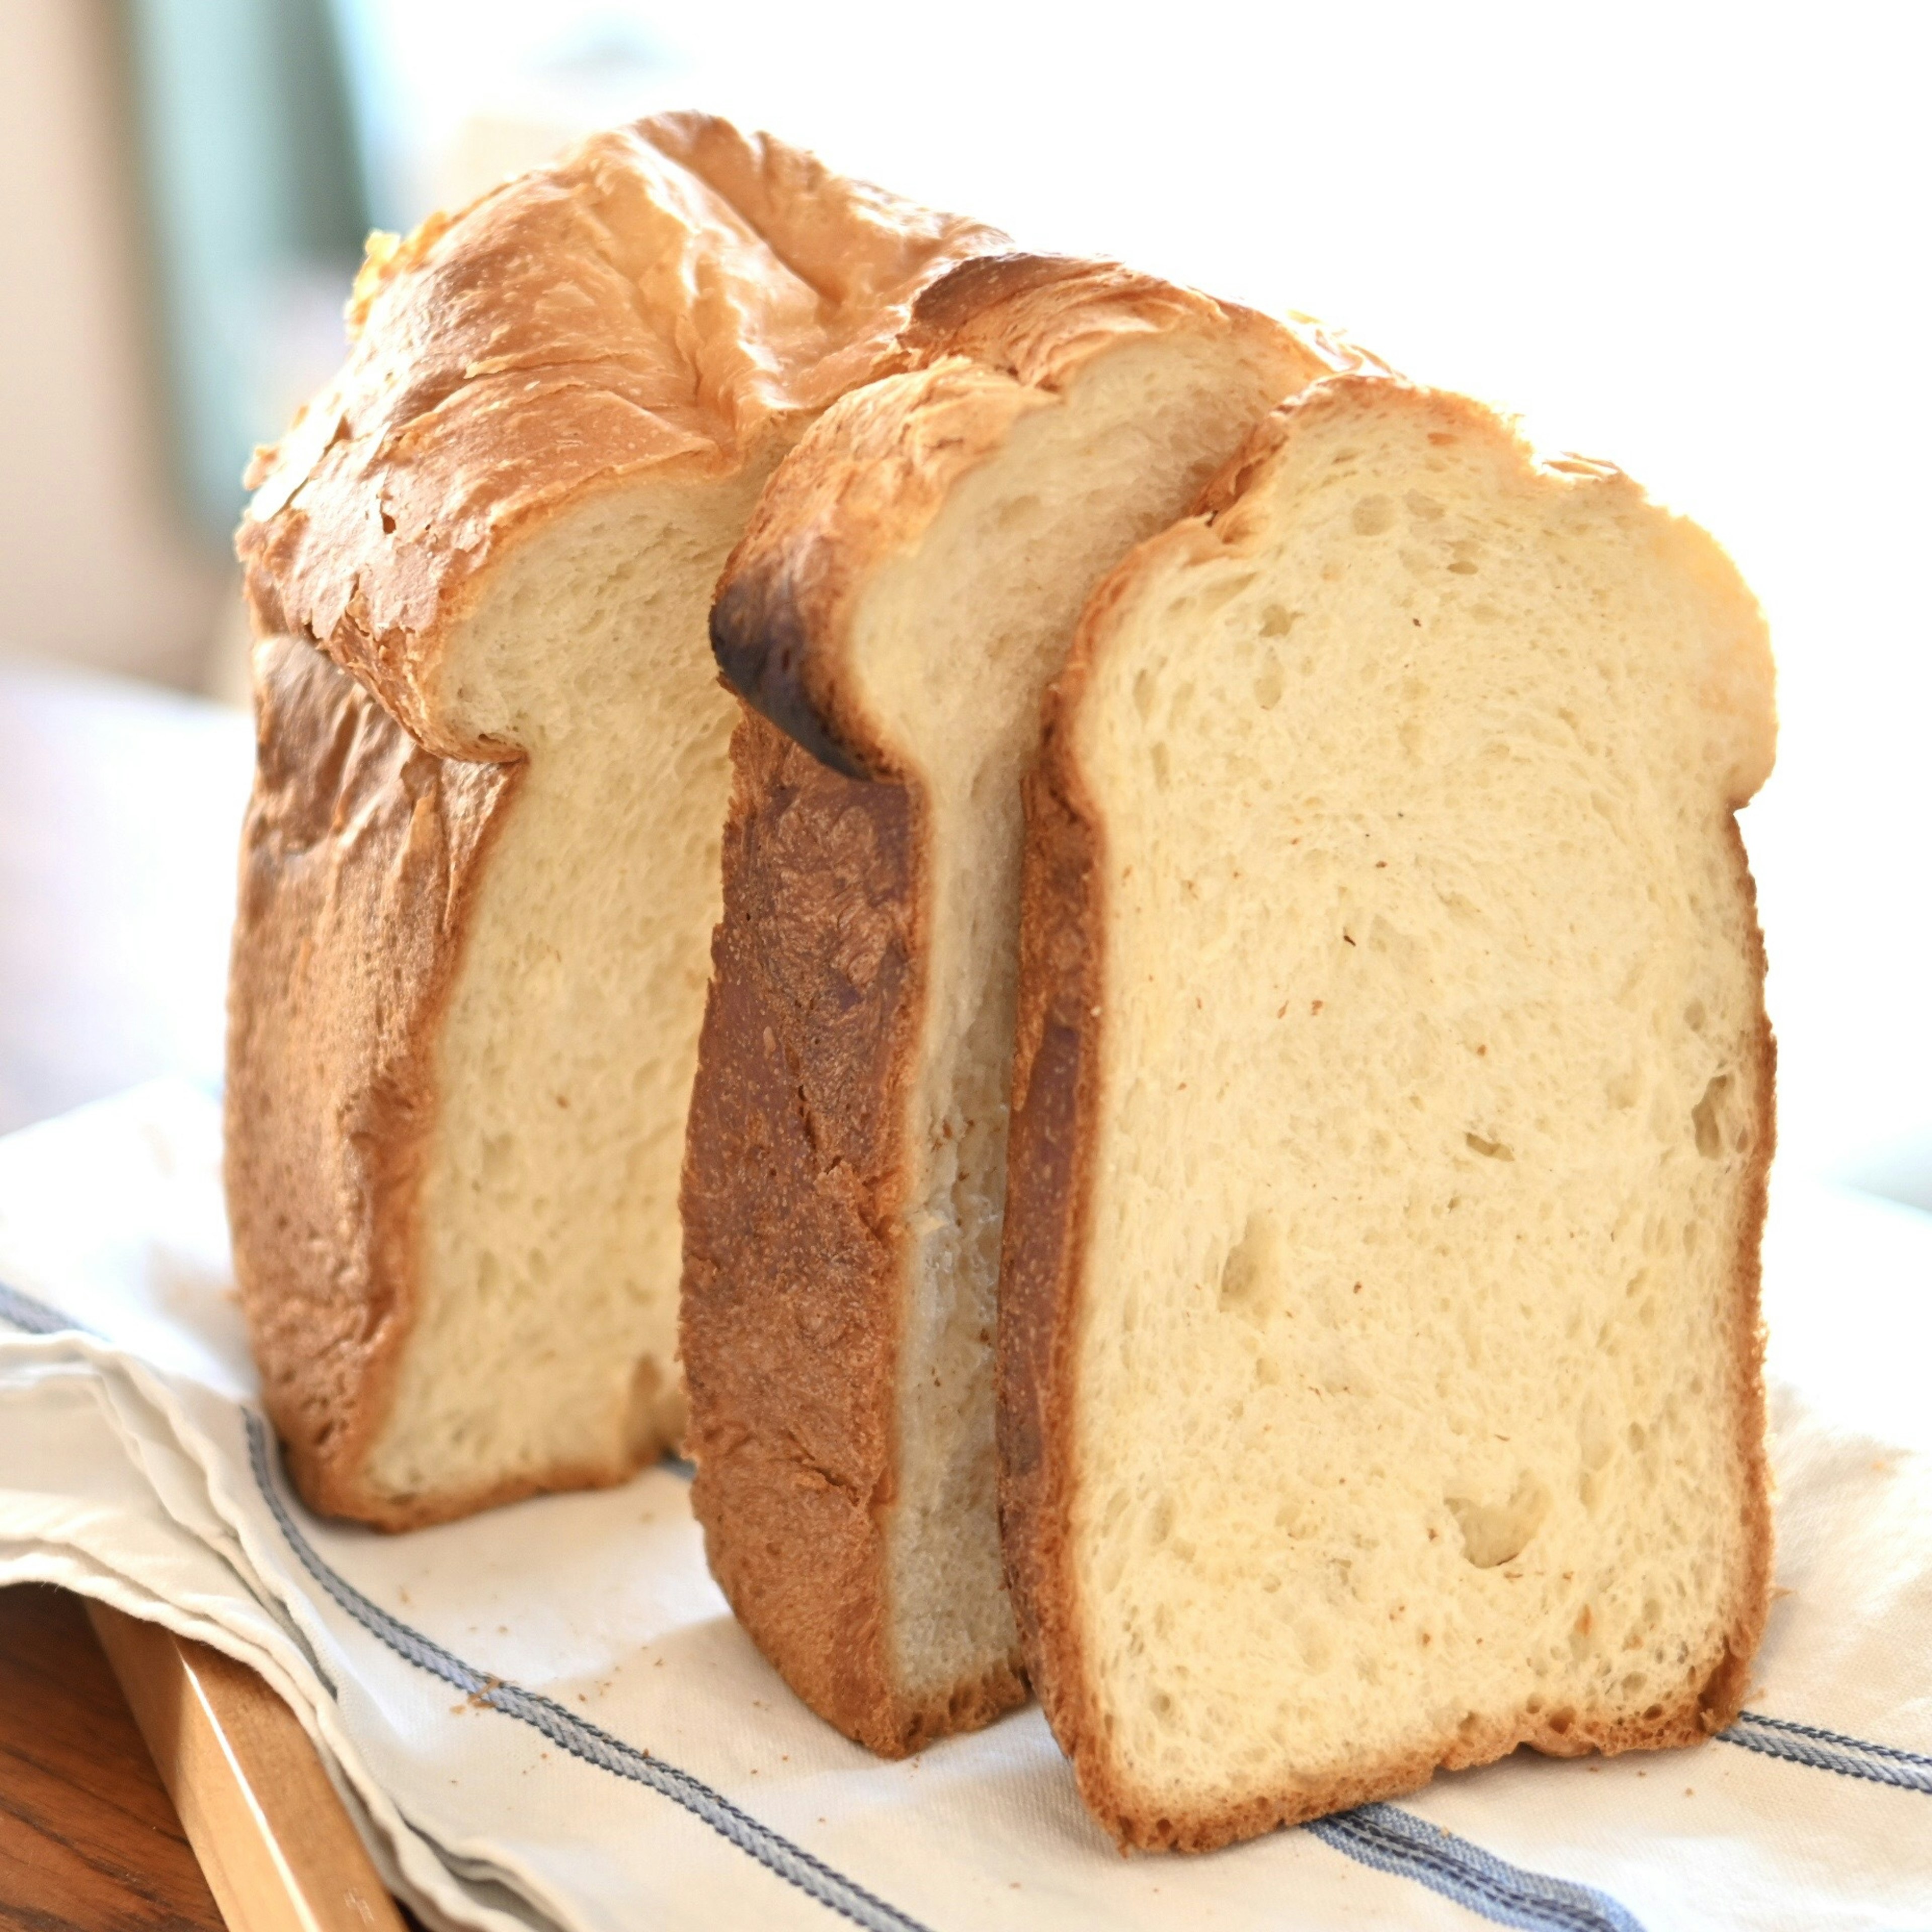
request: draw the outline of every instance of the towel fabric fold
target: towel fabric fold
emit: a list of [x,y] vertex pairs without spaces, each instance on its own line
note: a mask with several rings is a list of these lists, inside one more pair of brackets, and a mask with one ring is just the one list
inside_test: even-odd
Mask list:
[[1490,1922],[1540,1932],[1932,1928],[1932,1412],[1922,1380],[1932,1339],[1932,1218],[1820,1185],[1780,1188],[1768,1254],[1781,1587],[1746,1714],[1718,1739],[1696,1750],[1559,1762],[1528,1755],[1216,1855],[1122,1859],[1088,1820],[1037,1710],[886,1765],[837,1736],[799,1706],[736,1627],[706,1573],[681,1472],[667,1464],[615,1490],[542,1498],[400,1538],[314,1519],[293,1496],[260,1411],[229,1268],[219,1186],[218,1108],[196,1088],[161,1082],[0,1142],[0,1581],[52,1580],[208,1642],[259,1670],[301,1716],[391,1886],[434,1928],[826,1928],[830,1912],[869,1928],[1250,1927],[1449,1928]]

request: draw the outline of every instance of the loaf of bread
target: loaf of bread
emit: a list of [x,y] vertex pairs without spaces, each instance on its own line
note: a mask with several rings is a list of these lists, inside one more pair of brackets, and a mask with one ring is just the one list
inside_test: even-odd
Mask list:
[[807,1702],[847,1733],[887,1755],[989,1718],[1024,1694],[998,1538],[992,1369],[1016,959],[1022,771],[1036,747],[1040,699],[1090,588],[1134,544],[1178,516],[1274,402],[1327,368],[1315,350],[1273,322],[1110,266],[1016,256],[970,264],[921,300],[910,340],[924,366],[856,392],[828,412],[779,469],[722,582],[712,624],[719,664],[751,707],[733,742],[736,782],[724,843],[724,902],[688,1130],[682,1353],[691,1398],[694,1502],[713,1570],[749,1632]]
[[1003,238],[838,177],[784,146],[691,115],[597,136],[564,158],[372,253],[352,308],[352,351],[344,372],[257,465],[258,490],[239,537],[258,644],[260,772],[244,836],[226,1090],[227,1184],[238,1280],[268,1406],[303,1493],[316,1509],[402,1528],[545,1488],[616,1480],[678,1438],[676,1187],[718,890],[734,701],[718,687],[705,626],[713,583],[774,464],[819,411],[845,391],[906,363],[899,337],[920,290]]
[[1014,1123],[999,1335],[1005,1543],[1030,1676],[1093,1811],[1126,1845],[1202,1848],[1407,1788],[1526,1744],[1559,1755],[1690,1743],[1736,1712],[1766,1612],[1768,1556],[1756,1262],[1772,1133],[1772,1058],[1751,883],[1732,815],[1768,775],[1774,746],[1771,661],[1759,610],[1716,544],[1604,465],[1535,460],[1504,425],[1477,406],[1385,380],[1338,377],[1273,416],[1196,515],[1142,547],[1096,594],[1055,694],[1028,812]]

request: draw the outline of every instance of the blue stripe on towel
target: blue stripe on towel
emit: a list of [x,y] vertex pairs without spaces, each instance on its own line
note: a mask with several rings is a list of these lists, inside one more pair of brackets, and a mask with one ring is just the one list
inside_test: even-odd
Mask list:
[[1769,1756],[1896,1787],[1932,1794],[1932,1756],[1867,1742],[1827,1730],[1746,1711],[1718,1736],[1718,1739]]
[[50,1306],[0,1282],[0,1318],[29,1334],[40,1335],[71,1331],[92,1334],[92,1331]]
[[1493,1922],[1528,1932],[1644,1932],[1640,1923],[1622,1904],[1592,1888],[1517,1867],[1456,1835],[1390,1804],[1377,1802],[1312,1822],[1304,1827],[1333,1848],[1376,1870],[1415,1880]]

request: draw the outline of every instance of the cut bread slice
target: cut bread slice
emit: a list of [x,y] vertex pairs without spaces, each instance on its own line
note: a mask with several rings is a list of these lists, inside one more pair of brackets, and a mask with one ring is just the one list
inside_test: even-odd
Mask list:
[[358,291],[349,364],[260,466],[260,487],[239,539],[258,634],[260,772],[247,826],[232,975],[226,1160],[236,1266],[267,1403],[310,1504],[398,1529],[542,1489],[618,1480],[680,1438],[682,1408],[674,1364],[682,1130],[704,996],[735,703],[718,688],[706,628],[712,586],[776,461],[826,402],[910,359],[900,340],[920,290],[1001,237],[833,176],[805,154],[702,116],[682,115],[606,134],[399,244],[380,238]]
[[1028,809],[1019,1030],[1000,1322],[1000,1440],[1006,1549],[1031,1679],[1096,1816],[1126,1845],[1201,1849],[1415,1786],[1524,1744],[1562,1755],[1692,1742],[1736,1713],[1766,1612],[1768,1557],[1756,1261],[1773,1130],[1772,1060],[1752,886],[1732,815],[1768,773],[1774,740],[1770,655],[1756,604],[1717,546],[1603,465],[1537,463],[1498,420],[1470,403],[1351,376],[1319,385],[1273,417],[1193,517],[1142,547],[1096,593],[1054,696]]
[[753,1637],[811,1707],[876,1751],[896,1755],[944,1731],[983,1723],[1024,1695],[997,1534],[992,1366],[1017,942],[1021,772],[1036,745],[1040,701],[1090,588],[1131,546],[1178,514],[1274,403],[1325,368],[1316,351],[1273,322],[1108,266],[1010,256],[969,265],[922,303],[912,340],[927,367],[858,392],[829,412],[778,470],[719,588],[712,637],[724,676],[752,705],[734,740],[736,787],[724,843],[724,899],[688,1130],[682,1352],[691,1401],[694,1501],[713,1571]]

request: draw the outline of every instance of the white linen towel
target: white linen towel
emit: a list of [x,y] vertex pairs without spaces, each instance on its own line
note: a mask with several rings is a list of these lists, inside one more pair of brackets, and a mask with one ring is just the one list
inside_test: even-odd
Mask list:
[[1524,1754],[1418,1792],[1206,1856],[1121,1858],[1087,1818],[1037,1709],[886,1765],[838,1737],[797,1703],[736,1628],[706,1573],[681,1474],[667,1465],[616,1490],[538,1499],[400,1538],[316,1520],[295,1499],[260,1411],[230,1273],[218,1176],[218,1108],[197,1088],[163,1082],[0,1141],[0,1582],[49,1580],[205,1641],[261,1670],[309,1729],[390,1885],[434,1928],[827,1928],[835,1915],[879,1932],[968,1928],[1370,1928],[1414,1932],[1492,1923],[1544,1932],[1932,1929],[1932,1219],[1820,1186],[1780,1191],[1769,1250],[1781,1589],[1744,1717],[1696,1750],[1559,1762]]

